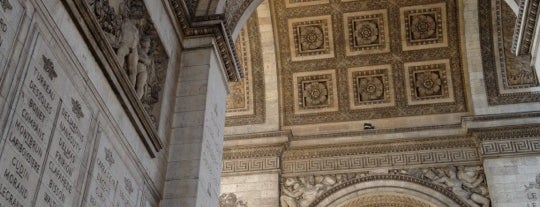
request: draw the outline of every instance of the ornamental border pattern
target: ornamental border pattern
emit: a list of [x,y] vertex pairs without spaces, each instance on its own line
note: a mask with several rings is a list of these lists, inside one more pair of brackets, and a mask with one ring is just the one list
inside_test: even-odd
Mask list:
[[235,126],[251,124],[259,124],[264,123],[266,114],[265,95],[264,68],[261,46],[261,38],[259,32],[259,25],[257,12],[254,12],[253,16],[249,18],[246,24],[249,44],[249,48],[251,59],[247,61],[251,61],[251,69],[252,89],[251,91],[253,99],[248,101],[254,104],[252,105],[254,114],[242,115],[232,115],[226,117],[226,126]]
[[479,162],[479,156],[475,148],[463,148],[461,149],[452,149],[433,151],[421,151],[398,153],[394,153],[374,155],[366,155],[328,158],[314,159],[315,158],[300,160],[283,160],[282,174],[299,174],[313,172],[330,172],[350,170],[386,167],[397,167],[436,164],[462,163]]
[[228,174],[235,173],[256,172],[276,170],[280,169],[280,157],[265,157],[263,158],[243,159],[223,160],[222,173]]
[[536,154],[540,154],[540,137],[536,138],[522,139],[509,140],[489,141],[485,141],[481,142],[480,147],[480,151],[483,157],[494,157],[506,155],[529,154],[533,153]]

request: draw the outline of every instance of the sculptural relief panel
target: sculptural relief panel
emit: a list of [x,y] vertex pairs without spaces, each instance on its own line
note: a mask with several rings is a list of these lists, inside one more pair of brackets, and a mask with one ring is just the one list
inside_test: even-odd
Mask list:
[[346,53],[348,56],[365,54],[373,54],[390,52],[390,44],[388,22],[388,11],[384,8],[383,10],[367,11],[343,14],[344,22],[344,26],[347,44],[346,45]]
[[99,0],[85,0],[89,8],[92,12],[100,26],[102,33],[110,47],[115,51],[116,59],[120,68],[115,69],[121,71],[117,74],[125,75],[130,86],[134,91],[136,96],[144,106],[153,122],[156,126],[159,119],[159,104],[161,96],[160,93],[163,87],[167,68],[168,57],[164,50],[163,46],[154,26],[148,15],[143,1],[139,0],[123,0],[119,1]]
[[382,65],[380,66],[373,66],[354,68],[350,68],[348,75],[349,89],[350,105],[351,109],[360,109],[392,106],[395,104],[394,100],[394,90],[392,74],[392,65]]
[[[401,169],[390,169],[385,172],[382,169],[377,171],[365,171],[344,173],[316,174],[318,175],[309,174],[298,176],[286,176],[281,179],[281,194],[280,201],[282,207],[302,207],[315,206],[319,205],[321,201],[333,194],[341,194],[336,193],[358,183],[381,180],[406,180],[407,182],[419,184],[448,197],[462,205],[467,205],[477,207],[490,207],[490,201],[484,174],[482,168],[478,166],[455,166],[452,165],[448,166],[425,168]],[[351,201],[341,205],[347,206],[354,201]],[[433,206],[427,203],[424,203],[420,206]],[[354,189],[360,191],[366,189]],[[399,186],[405,188],[407,186]],[[387,200],[384,202],[391,202]]]
[[446,3],[438,3],[436,4],[404,7],[400,8],[402,41],[402,48],[405,51],[440,47],[444,47],[448,46],[446,12]]
[[451,77],[451,72],[449,60],[434,60],[434,61],[407,63],[404,65],[406,73],[408,76],[405,81],[407,90],[408,104],[412,105],[419,104],[431,103],[450,102],[454,101],[453,88]]
[[288,23],[289,25],[289,31],[291,50],[291,57],[293,61],[309,60],[314,59],[330,58],[334,57],[334,48],[331,16],[321,16],[319,17],[301,18],[289,19]]
[[336,80],[335,70],[326,70],[324,71],[297,73],[293,74],[294,82],[294,92],[297,96],[297,103],[295,106],[295,114],[312,113],[321,112],[336,111],[338,108]]

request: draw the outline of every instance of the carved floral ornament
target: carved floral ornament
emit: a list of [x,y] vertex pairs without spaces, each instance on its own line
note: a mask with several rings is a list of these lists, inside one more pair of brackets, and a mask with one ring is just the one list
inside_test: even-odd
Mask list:
[[[396,170],[389,170],[387,175],[398,175],[407,177],[412,179],[405,179],[409,182],[416,182],[417,178],[421,185],[428,183],[431,185],[433,190],[441,190],[444,195],[458,198],[458,203],[462,203],[474,207],[490,207],[490,200],[482,168],[479,166],[449,166],[447,167]],[[360,173],[348,173],[325,175],[309,175],[297,177],[292,177],[282,178],[280,203],[282,207],[304,207],[315,206],[326,197],[359,181],[360,182],[385,178],[385,174],[372,174],[369,172],[362,172]]]
[[241,200],[240,201],[235,193],[223,193],[219,198],[219,207],[248,207],[247,202],[245,202]]

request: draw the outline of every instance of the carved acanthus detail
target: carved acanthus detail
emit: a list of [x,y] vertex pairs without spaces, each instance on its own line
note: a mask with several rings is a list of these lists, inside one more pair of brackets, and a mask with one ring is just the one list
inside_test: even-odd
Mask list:
[[241,200],[238,199],[236,194],[234,193],[223,193],[219,198],[219,206],[222,207],[248,207],[247,202],[245,202]]
[[52,80],[58,76],[55,70],[54,65],[51,59],[50,59],[43,55],[42,57],[44,62],[43,70],[47,73],[50,79]]

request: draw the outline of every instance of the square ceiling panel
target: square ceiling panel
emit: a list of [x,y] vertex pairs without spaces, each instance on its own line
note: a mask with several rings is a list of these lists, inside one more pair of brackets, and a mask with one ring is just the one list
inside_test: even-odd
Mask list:
[[444,47],[448,46],[446,14],[446,3],[437,3],[437,4],[410,6],[400,8],[402,43],[402,49],[405,51],[431,48]]
[[381,10],[348,13],[343,14],[343,21],[346,38],[346,53],[348,56],[365,54],[373,54],[390,52],[390,44],[388,22],[388,13],[386,9]]
[[289,20],[289,35],[291,42],[290,44],[291,54],[292,61],[295,61],[330,58],[334,57],[334,43],[331,16],[322,16],[306,18],[297,18]]

